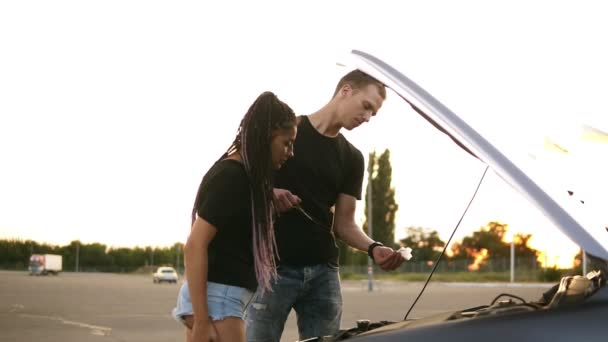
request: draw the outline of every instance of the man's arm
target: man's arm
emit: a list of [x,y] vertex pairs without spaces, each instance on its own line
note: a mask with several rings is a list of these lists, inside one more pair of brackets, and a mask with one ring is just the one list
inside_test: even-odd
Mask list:
[[[366,253],[368,248],[374,241],[364,233],[362,229],[355,223],[356,198],[352,196],[344,194],[339,194],[335,207],[334,220],[334,232],[336,236],[350,246]],[[405,260],[401,254],[386,246],[379,246],[374,248],[372,253],[374,257],[374,261],[384,270],[393,270],[400,266]]]
[[289,190],[277,188],[273,189],[274,198],[274,202],[275,208],[278,213],[283,213],[289,210],[301,203],[301,199],[297,196],[291,193]]

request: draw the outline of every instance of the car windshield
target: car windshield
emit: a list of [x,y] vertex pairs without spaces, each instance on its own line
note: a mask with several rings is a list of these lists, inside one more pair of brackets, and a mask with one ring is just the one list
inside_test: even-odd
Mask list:
[[161,271],[163,273],[174,273],[175,271],[170,269],[166,269]]

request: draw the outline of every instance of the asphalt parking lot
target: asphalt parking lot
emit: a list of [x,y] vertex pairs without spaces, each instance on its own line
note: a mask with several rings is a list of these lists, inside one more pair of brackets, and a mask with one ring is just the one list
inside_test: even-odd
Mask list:
[[[63,273],[57,276],[28,276],[26,272],[0,271],[0,342],[28,342],[32,341],[65,342],[96,341],[149,342],[184,341],[183,327],[171,318],[170,311],[174,306],[179,284],[153,284],[151,275],[136,275],[89,273]],[[357,319],[384,320],[395,321],[402,320],[423,283],[392,282],[377,282],[373,292],[368,292],[367,281],[344,281],[343,286],[344,313],[342,320],[342,328],[352,328]],[[508,292],[530,300],[537,299],[550,286],[546,284],[475,284],[431,283],[410,316],[414,318],[445,311],[456,310],[489,303],[499,293]],[[283,336],[283,341],[297,341],[295,317],[292,311]]]

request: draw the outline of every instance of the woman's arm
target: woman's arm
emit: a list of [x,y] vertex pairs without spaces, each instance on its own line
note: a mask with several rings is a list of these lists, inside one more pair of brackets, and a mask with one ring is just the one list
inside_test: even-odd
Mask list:
[[[215,335],[214,329],[208,316],[207,297],[208,255],[208,248],[209,244],[216,234],[217,230],[213,225],[201,218],[197,217],[194,223],[189,237],[184,248],[184,260],[186,272],[186,276],[194,314],[193,335],[202,336],[201,340],[208,341],[211,335]],[[196,337],[194,340],[200,339]]]

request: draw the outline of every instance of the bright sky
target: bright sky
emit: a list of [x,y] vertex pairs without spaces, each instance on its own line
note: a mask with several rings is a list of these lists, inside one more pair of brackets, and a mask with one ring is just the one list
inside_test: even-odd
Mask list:
[[[260,92],[270,89],[302,115],[310,113],[327,103],[340,76],[349,70],[335,66],[351,48],[366,51],[393,65],[502,147],[521,157],[535,152],[539,163],[547,159],[539,149],[546,134],[558,141],[585,122],[606,131],[608,106],[605,100],[608,76],[605,36],[608,27],[601,1],[507,1],[500,4],[483,1],[374,1],[310,1],[299,3],[272,1],[175,2],[122,0],[97,2],[69,1],[0,2],[0,238],[19,238],[63,244],[75,239],[117,246],[150,245],[167,246],[186,239],[189,229],[189,214],[201,176],[231,143],[242,115]],[[474,190],[484,166],[458,149],[406,106],[391,92],[383,108],[372,122],[345,135],[366,155],[372,150],[390,148],[398,203],[397,236],[402,237],[406,226],[423,226],[438,230],[446,240]],[[509,223],[515,232],[534,233],[533,246],[546,251],[554,262],[569,263],[577,248],[492,173],[456,236],[461,238],[493,219]],[[580,142],[576,154],[594,162],[608,155],[602,146],[591,155]],[[574,181],[588,189],[596,189],[597,181],[584,176]],[[363,222],[362,201],[356,219]]]

